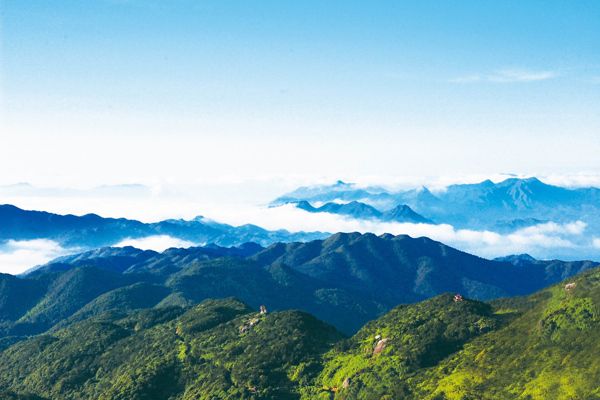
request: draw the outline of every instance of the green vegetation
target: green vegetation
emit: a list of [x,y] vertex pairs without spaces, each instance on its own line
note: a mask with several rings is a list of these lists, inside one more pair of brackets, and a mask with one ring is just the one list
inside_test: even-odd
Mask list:
[[[147,310],[127,315],[110,313],[76,323],[65,329],[17,343],[0,355],[0,386],[20,395],[36,395],[46,399],[229,399],[233,398],[288,399],[298,398],[301,387],[309,385],[319,369],[320,355],[341,339],[341,335],[333,328],[302,312],[292,311],[260,315],[234,299],[206,301],[186,311],[177,307]],[[245,332],[240,330],[252,320],[254,325]]]
[[[525,399],[529,400],[556,399],[600,399],[600,333],[598,329],[597,307],[600,303],[600,272],[596,269],[572,280],[573,288],[568,291],[564,284],[555,286],[521,301],[521,310],[516,318],[504,327],[477,338],[466,345],[463,350],[444,360],[433,368],[424,371],[411,381],[419,397],[426,399]],[[495,306],[506,306],[501,301]]]
[[353,337],[325,355],[325,366],[317,381],[323,392],[335,393],[335,398],[370,399],[388,397],[392,399],[403,398],[412,392],[405,380],[421,369],[435,365],[442,359],[460,349],[465,342],[474,337],[490,331],[500,324],[500,319],[493,315],[491,307],[483,303],[467,300],[455,302],[452,295],[443,295],[415,305],[397,307],[381,318],[368,324]]
[[[426,399],[433,400],[512,399],[535,400],[555,399],[584,400],[600,399],[600,322],[598,311],[600,303],[600,270],[595,269],[566,282],[547,289],[528,297],[498,300],[489,304],[467,301],[454,303],[445,295],[415,305],[399,307],[378,320],[366,325],[358,334],[325,355],[323,370],[318,377],[315,385],[322,394],[328,392],[336,399]],[[385,348],[378,354],[372,354],[376,335],[388,339]]]
[[[244,267],[222,265],[192,269],[172,279],[178,290],[153,308],[135,309],[155,305],[166,293],[161,285],[135,284],[111,291],[91,302],[62,327],[56,326],[47,333],[21,340],[5,338],[0,362],[0,397],[10,399],[169,399],[174,400],[211,399],[277,399],[368,400],[372,399],[477,400],[513,399],[518,400],[600,400],[600,269],[595,269],[527,297],[507,298],[485,303],[444,294],[416,304],[398,306],[380,318],[368,323],[352,337],[346,339],[332,327],[303,312],[287,311],[263,314],[235,299],[207,300],[189,307],[179,294],[191,290],[189,277],[214,275],[224,269],[232,273],[228,285],[242,283],[242,269],[253,268],[250,264]],[[352,300],[331,290],[321,294],[342,303]],[[294,279],[294,275],[282,274],[279,278]],[[122,302],[124,307],[116,312],[114,306]]]
[[234,297],[254,308],[266,303],[272,310],[302,310],[334,326],[345,334],[354,335],[365,323],[381,316],[399,304],[415,303],[449,291],[461,293],[467,297],[481,300],[513,295],[526,295],[577,272],[592,267],[590,262],[565,263],[519,260],[525,264],[490,261],[464,253],[426,238],[415,239],[405,236],[340,233],[326,239],[304,243],[279,243],[264,249],[252,243],[239,248],[204,247],[184,249],[171,249],[161,253],[130,248],[105,248],[62,258],[20,277],[0,274],[0,350],[22,338],[66,328],[71,324],[111,311],[126,312],[155,307],[192,306],[206,299]]

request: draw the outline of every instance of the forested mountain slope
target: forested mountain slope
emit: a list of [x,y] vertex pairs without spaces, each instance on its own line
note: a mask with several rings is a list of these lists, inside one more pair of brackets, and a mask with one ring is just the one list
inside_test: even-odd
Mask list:
[[457,301],[450,295],[444,295],[418,304],[398,307],[379,319],[368,324],[343,345],[325,355],[324,368],[315,385],[315,392],[323,398],[348,399],[429,399],[434,400],[503,399],[541,400],[546,399],[583,400],[600,399],[600,269],[594,269],[572,279],[527,297],[503,299],[486,304],[468,300]]
[[577,400],[600,399],[600,269],[597,268],[529,296],[502,299],[486,303],[451,294],[443,294],[419,303],[398,306],[378,319],[368,323],[354,336],[346,339],[332,327],[303,312],[289,311],[261,313],[234,299],[207,300],[193,307],[163,307],[133,311],[109,311],[12,345],[0,353],[0,385],[6,392],[6,398],[25,399],[231,399],[395,399],[466,400],[470,399]]
[[0,336],[10,343],[28,335],[43,333],[49,329],[65,327],[70,324],[110,310],[133,310],[142,308],[193,305],[205,299],[234,296],[254,308],[264,303],[272,310],[301,309],[335,326],[346,334],[353,334],[366,322],[376,318],[400,303],[413,303],[447,292],[458,292],[469,298],[484,300],[506,296],[528,294],[597,264],[590,262],[545,262],[532,260],[522,263],[492,261],[473,256],[426,238],[352,233],[334,235],[326,239],[306,243],[276,244],[265,249],[252,243],[237,248],[207,247],[183,249],[170,249],[162,253],[126,248],[118,249],[108,248],[62,258],[22,276],[0,275]]

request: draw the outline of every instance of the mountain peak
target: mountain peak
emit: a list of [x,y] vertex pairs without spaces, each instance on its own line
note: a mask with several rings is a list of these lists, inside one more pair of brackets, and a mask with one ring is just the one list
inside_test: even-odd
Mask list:
[[511,255],[495,258],[494,261],[505,262],[512,263],[510,264],[516,265],[520,265],[533,263],[537,261],[537,259],[526,253],[521,254]]
[[303,200],[296,202],[296,207],[312,213],[321,213],[323,212],[328,213],[348,216],[359,219],[367,219],[378,218],[381,216],[381,212],[370,205],[357,201],[352,201],[348,203],[339,203],[329,202],[317,208],[311,205],[308,201]]
[[432,221],[428,219],[414,211],[411,207],[405,204],[400,204],[383,214],[383,219],[396,222],[425,223],[432,223]]
[[536,177],[530,177],[528,178],[522,179],[527,182],[540,183],[544,183]]
[[301,200],[297,202],[296,203],[296,207],[303,210],[311,212],[315,212],[316,210],[316,208],[310,204],[310,202],[305,200]]
[[539,186],[551,186],[546,184],[540,180],[536,177],[530,177],[526,178],[508,178],[502,181],[495,185],[499,187],[516,186],[534,186],[532,185]]

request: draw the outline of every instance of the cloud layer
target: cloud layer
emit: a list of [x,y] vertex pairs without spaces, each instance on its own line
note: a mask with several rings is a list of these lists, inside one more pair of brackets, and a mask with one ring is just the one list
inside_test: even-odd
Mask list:
[[[0,273],[5,273],[16,275],[24,272],[36,266],[45,264],[58,257],[83,251],[85,249],[73,248],[65,248],[53,240],[43,239],[36,239],[23,241],[9,240],[0,244]],[[134,239],[127,239],[113,246],[118,247],[131,246],[146,250],[152,250],[161,252],[169,248],[174,247],[187,248],[198,244],[164,235],[158,235],[149,237]]]
[[[324,213],[308,213],[289,205],[272,208],[257,207],[222,209],[215,209],[210,212],[216,219],[234,224],[239,220],[260,225],[268,229],[287,229],[293,231],[360,232],[386,233],[405,234],[415,237],[426,236],[470,253],[489,258],[513,254],[528,253],[538,258],[559,257],[569,259],[598,258],[593,255],[600,256],[600,238],[589,238],[585,235],[586,223],[579,221],[563,224],[551,222],[529,227],[507,234],[484,230],[459,229],[447,224],[422,224],[382,222],[350,219],[339,215]],[[19,241],[9,240],[0,247],[0,272],[18,274],[63,255],[75,253],[82,249],[65,249],[52,240],[36,239],[37,240]],[[116,247],[132,246],[137,248],[153,250],[161,252],[172,247],[184,248],[202,244],[192,242],[165,235],[157,235],[143,238],[127,239],[115,244]]]
[[126,239],[114,245],[116,247],[132,246],[144,250],[152,250],[161,252],[169,248],[177,247],[178,248],[186,248],[198,245],[192,242],[176,238],[166,235],[156,235],[142,238],[130,239]]
[[51,260],[60,256],[76,252],[78,249],[66,249],[62,247],[57,243],[51,240],[43,239],[30,240],[20,241],[10,240],[0,245],[0,273],[18,274],[23,272],[32,267],[46,263]]
[[290,204],[273,208],[255,207],[229,209],[217,208],[211,210],[207,213],[218,220],[234,224],[241,219],[271,229],[286,229],[294,231],[359,232],[371,232],[376,234],[391,233],[396,235],[405,234],[415,237],[426,236],[470,253],[489,258],[512,254],[527,253],[539,258],[558,257],[577,259],[590,255],[590,250],[594,247],[585,233],[586,223],[582,221],[575,221],[564,224],[550,222],[529,227],[507,234],[484,230],[458,229],[448,224],[424,224],[381,222],[374,220],[357,220],[334,214],[322,213],[308,213]]
[[[471,253],[486,257],[493,257],[526,252],[538,258],[593,259],[600,260],[600,237],[590,237],[585,221],[575,221],[565,224],[551,222],[527,228],[506,235],[490,231],[459,229],[447,224],[438,225],[387,223],[375,221],[358,221],[331,214],[311,214],[298,209],[291,205],[273,208],[265,207],[269,200],[300,183],[308,183],[300,177],[292,181],[278,181],[274,178],[251,182],[235,181],[188,184],[164,184],[144,187],[139,185],[118,185],[116,190],[92,190],[41,189],[25,184],[0,187],[3,201],[28,209],[44,210],[61,214],[72,213],[80,215],[91,212],[104,216],[133,218],[148,222],[169,218],[181,218],[190,219],[198,215],[203,215],[216,221],[237,225],[252,223],[268,229],[286,229],[291,231],[362,232],[405,234],[430,237]],[[0,244],[0,272],[18,273],[59,256],[80,251],[76,249],[65,249],[54,241],[41,239],[24,241],[8,241]],[[443,190],[448,184],[480,182],[488,176],[420,177],[374,177],[357,180],[364,185],[380,185],[393,190],[406,189],[424,184],[436,190]],[[163,235],[139,239],[128,239],[114,245],[121,246],[131,245],[140,248],[161,251],[170,247],[187,247],[199,244]],[[545,182],[566,187],[600,187],[600,174],[589,172],[566,175],[550,175],[540,177]],[[502,181],[513,174],[499,174],[491,177],[493,181]],[[333,179],[324,179],[322,183],[331,183]],[[254,198],[245,197],[250,192]]]

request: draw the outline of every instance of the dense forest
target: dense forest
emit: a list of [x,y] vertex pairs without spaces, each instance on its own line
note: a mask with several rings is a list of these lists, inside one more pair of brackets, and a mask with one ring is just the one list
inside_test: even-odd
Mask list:
[[418,302],[446,292],[458,292],[469,298],[481,300],[528,294],[598,265],[590,261],[567,262],[557,261],[541,261],[526,257],[495,261],[473,256],[427,238],[351,233],[339,233],[326,239],[302,243],[278,243],[265,248],[251,243],[235,248],[213,246],[172,249],[160,253],[132,248],[105,248],[61,258],[19,277],[0,273],[0,349],[6,342],[60,328],[110,310],[122,311],[173,306],[188,307],[210,298],[234,297],[255,308],[265,303],[271,310],[297,309],[310,313],[348,335],[354,334],[367,322],[375,319],[399,304]]
[[207,300],[190,307],[171,306],[130,311],[107,311],[10,345],[0,355],[0,386],[6,390],[4,398],[27,399],[316,399],[541,399],[600,399],[600,329],[600,269],[595,269],[526,297],[507,298],[485,303],[453,294],[443,294],[419,303],[399,306],[368,324],[348,338],[327,324],[301,311],[262,312],[234,299]]

